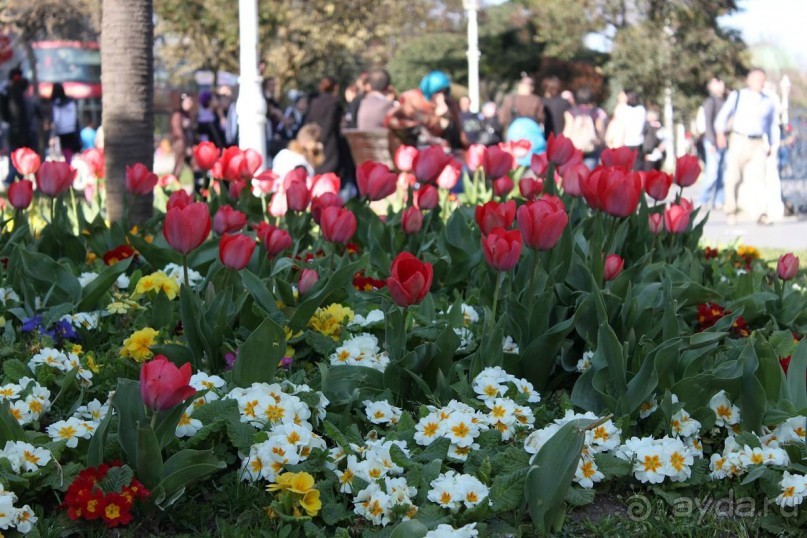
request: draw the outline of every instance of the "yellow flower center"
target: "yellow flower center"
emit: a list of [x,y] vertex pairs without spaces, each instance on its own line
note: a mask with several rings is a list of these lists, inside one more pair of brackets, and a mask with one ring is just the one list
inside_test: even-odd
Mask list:
[[655,472],[661,467],[661,463],[660,458],[658,455],[645,456],[645,457],[642,463],[645,472]]

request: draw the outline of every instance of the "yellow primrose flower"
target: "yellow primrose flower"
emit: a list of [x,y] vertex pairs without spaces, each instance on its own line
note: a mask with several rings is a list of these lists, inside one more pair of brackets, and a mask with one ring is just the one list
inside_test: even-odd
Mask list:
[[740,256],[744,258],[756,259],[760,259],[760,253],[758,249],[752,246],[747,246],[743,245],[743,246],[738,247],[737,251]]
[[88,265],[93,263],[97,260],[97,255],[93,252],[91,251],[87,251],[86,258],[85,260]]
[[354,313],[350,308],[334,303],[325,308],[318,308],[308,323],[308,327],[326,336],[330,337],[336,341],[338,341],[344,323],[352,321],[354,317]]
[[133,333],[130,337],[125,340],[120,352],[121,356],[131,358],[137,362],[142,362],[151,357],[154,353],[149,348],[155,344],[155,338],[159,332],[149,327],[147,327]]
[[102,367],[95,361],[93,354],[88,354],[85,358],[86,363],[88,368],[94,373],[98,373]]
[[125,314],[129,310],[129,306],[122,302],[118,301],[114,301],[108,305],[106,310],[111,314]]
[[276,478],[275,483],[266,486],[267,492],[280,491],[288,489],[291,482],[293,480],[296,473],[286,472],[281,474]]
[[158,271],[140,279],[137,284],[134,296],[138,297],[149,292],[159,293],[159,291],[163,291],[170,300],[175,300],[179,291],[179,286],[173,278],[168,277],[166,273],[162,271]]
[[295,473],[289,482],[289,489],[293,492],[302,494],[306,494],[313,489],[315,482],[314,477],[310,474],[306,472],[298,472],[300,473]]
[[301,507],[304,509],[308,516],[312,517],[316,516],[319,511],[322,507],[322,503],[320,497],[320,491],[313,489],[306,493],[300,502]]
[[70,351],[75,354],[78,355],[82,353],[83,349],[81,345],[77,344],[72,344]]

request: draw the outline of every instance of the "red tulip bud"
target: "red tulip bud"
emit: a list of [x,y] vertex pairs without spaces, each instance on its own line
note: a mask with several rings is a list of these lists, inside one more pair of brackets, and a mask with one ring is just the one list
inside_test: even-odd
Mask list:
[[213,229],[216,234],[221,236],[225,234],[239,231],[246,225],[247,217],[245,213],[234,209],[228,205],[222,205],[217,211],[213,219]]
[[431,264],[420,260],[408,252],[402,252],[394,259],[391,267],[390,276],[387,280],[387,286],[394,301],[400,306],[405,307],[422,302],[429,291],[432,283],[433,269]]
[[126,166],[125,186],[128,192],[135,195],[147,195],[151,193],[160,179],[144,165],[141,163],[135,163],[134,166]]
[[313,269],[306,268],[302,270],[301,274],[298,281],[298,290],[301,295],[306,295],[310,290],[319,280],[319,275],[317,271]]
[[320,224],[323,237],[330,242],[339,243],[346,243],[354,234],[357,227],[357,223],[355,215],[349,210],[344,208],[331,206],[323,209],[320,219]]
[[439,194],[437,188],[428,184],[420,187],[420,188],[415,194],[415,203],[417,207],[423,210],[428,210],[436,208],[439,203]]
[[612,254],[608,256],[607,255],[604,266],[604,280],[609,281],[615,279],[623,270],[624,261],[618,254]]
[[143,402],[147,407],[155,411],[162,411],[170,409],[178,405],[196,393],[196,389],[189,385],[191,374],[191,363],[185,363],[180,369],[162,355],[158,355],[153,359],[143,364],[140,373],[140,391]]
[[495,196],[500,197],[504,197],[512,191],[514,187],[514,183],[512,179],[508,176],[504,176],[493,181],[493,192]]
[[213,142],[206,141],[201,142],[193,148],[193,153],[194,159],[198,167],[203,171],[207,171],[212,168],[219,157],[220,152]]
[[648,227],[652,234],[657,235],[662,231],[664,226],[663,219],[663,215],[660,213],[651,213],[648,218]]
[[65,162],[57,161],[47,161],[41,164],[36,174],[36,179],[38,190],[49,197],[56,197],[70,189],[78,171]]
[[247,235],[241,234],[224,234],[219,241],[219,256],[220,260],[225,267],[235,270],[241,270],[248,264],[256,246],[255,240]]
[[169,210],[166,215],[163,227],[163,234],[170,246],[179,253],[186,255],[201,245],[209,235],[212,224],[207,204],[203,202],[198,202],[190,204],[183,208],[175,207]]
[[485,259],[489,266],[498,271],[508,271],[514,268],[520,257],[522,249],[522,237],[518,230],[507,231],[502,228],[495,228],[491,233],[482,237],[482,248]]
[[285,230],[276,227],[267,223],[263,222],[253,227],[256,231],[258,236],[267,252],[267,256],[271,258],[283,251],[291,247],[293,242],[289,233]]
[[402,216],[402,227],[405,233],[410,235],[418,233],[421,230],[422,226],[423,215],[419,209],[415,207],[410,207],[403,211]]
[[29,180],[22,180],[13,183],[9,186],[7,194],[9,202],[15,209],[25,209],[29,207],[32,201],[33,195],[33,183]]
[[779,259],[777,266],[777,271],[779,278],[786,281],[795,278],[799,269],[799,258],[797,257],[792,252],[781,256]]
[[519,181],[519,190],[521,195],[528,200],[533,200],[543,191],[543,180],[525,177]]

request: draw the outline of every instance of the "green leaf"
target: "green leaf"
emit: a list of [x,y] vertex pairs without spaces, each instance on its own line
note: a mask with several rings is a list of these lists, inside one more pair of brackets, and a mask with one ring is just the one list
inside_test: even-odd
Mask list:
[[82,288],[77,278],[69,272],[66,268],[55,261],[49,256],[24,250],[18,244],[17,249],[24,273],[42,295],[49,295],[48,304],[72,303],[77,304],[80,300],[82,293]]
[[429,529],[422,523],[417,520],[411,520],[400,523],[395,528],[389,535],[389,538],[423,538],[427,534]]
[[0,442],[4,446],[7,441],[27,441],[27,437],[19,422],[10,414],[10,404],[8,400],[4,400],[0,405]]
[[253,273],[246,269],[240,272],[242,282],[245,288],[252,297],[256,304],[274,318],[282,315],[277,307],[276,300],[266,283]]
[[107,412],[104,418],[96,429],[90,441],[87,454],[87,466],[94,467],[98,466],[105,461],[105,448],[108,429],[113,417],[113,413]]
[[241,387],[247,387],[256,382],[272,382],[279,362],[284,355],[286,346],[284,330],[268,317],[257,327],[239,349],[238,357],[233,368],[232,377],[234,383]]
[[98,276],[83,289],[81,301],[77,307],[77,311],[88,311],[96,309],[100,300],[108,291],[120,275],[126,271],[134,259],[130,257],[104,269]]
[[798,409],[802,409],[807,408],[807,338],[803,338],[799,343],[795,351],[791,357],[787,375],[787,384],[791,403]]
[[138,428],[137,437],[137,476],[147,488],[152,488],[159,483],[162,475],[163,468],[163,464],[160,446],[155,433],[149,426],[142,426]]
[[527,476],[530,470],[529,465],[511,472],[497,475],[494,479],[490,492],[490,498],[493,503],[493,510],[496,512],[513,512],[520,509],[525,499],[524,495]]
[[107,493],[120,493],[124,487],[129,486],[134,476],[132,469],[126,465],[109,468],[105,476],[100,482],[99,484],[102,490]]
[[336,290],[346,290],[361,262],[357,261],[341,268],[334,272],[329,278],[320,280],[305,297],[296,308],[289,321],[289,326],[294,333],[303,329],[311,318],[314,313]]
[[536,456],[526,478],[524,494],[528,501],[531,518],[538,533],[547,534],[558,526],[558,514],[566,513],[563,507],[565,497],[575,475],[584,440],[584,434],[576,421],[571,421],[559,429],[544,445]]
[[256,431],[253,427],[246,423],[231,421],[226,422],[226,429],[228,438],[235,448],[241,451],[248,452],[255,439]]
[[604,480],[609,480],[613,478],[625,477],[630,475],[632,470],[632,465],[630,461],[623,459],[607,453],[599,453],[594,455],[594,459],[598,470],[604,475]]
[[112,403],[119,417],[119,423],[117,436],[120,445],[129,461],[136,464],[137,460],[138,432],[139,425],[147,423],[144,405],[140,394],[138,381],[126,379],[119,379]]
[[226,467],[224,462],[217,460],[212,450],[202,451],[186,449],[175,454],[164,463],[163,478],[155,489],[154,496],[154,502],[162,506],[169,504],[165,501],[175,501],[174,495],[181,492],[189,485],[197,481],[203,480],[217,471]]
[[160,269],[171,263],[180,264],[181,266],[182,261],[181,256],[171,248],[158,246],[161,239],[155,237],[155,243],[149,243],[144,239],[137,235],[128,234],[127,236],[132,245],[149,264],[156,269]]
[[30,369],[21,361],[17,359],[5,359],[3,362],[3,372],[8,381],[16,383],[17,382],[24,377],[27,377],[31,375]]
[[565,502],[569,505],[575,507],[585,506],[585,505],[593,503],[596,495],[594,490],[590,489],[575,487],[570,487],[565,498]]

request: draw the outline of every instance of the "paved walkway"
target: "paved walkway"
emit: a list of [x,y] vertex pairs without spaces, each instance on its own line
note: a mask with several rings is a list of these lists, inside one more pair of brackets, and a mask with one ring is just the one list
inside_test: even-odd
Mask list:
[[727,224],[725,214],[713,210],[705,227],[702,242],[715,246],[725,246],[739,239],[741,244],[745,244],[760,247],[778,248],[790,250],[807,250],[807,216],[791,217],[786,218],[782,221],[766,226],[760,225],[755,222],[747,222],[739,221],[733,225]]

